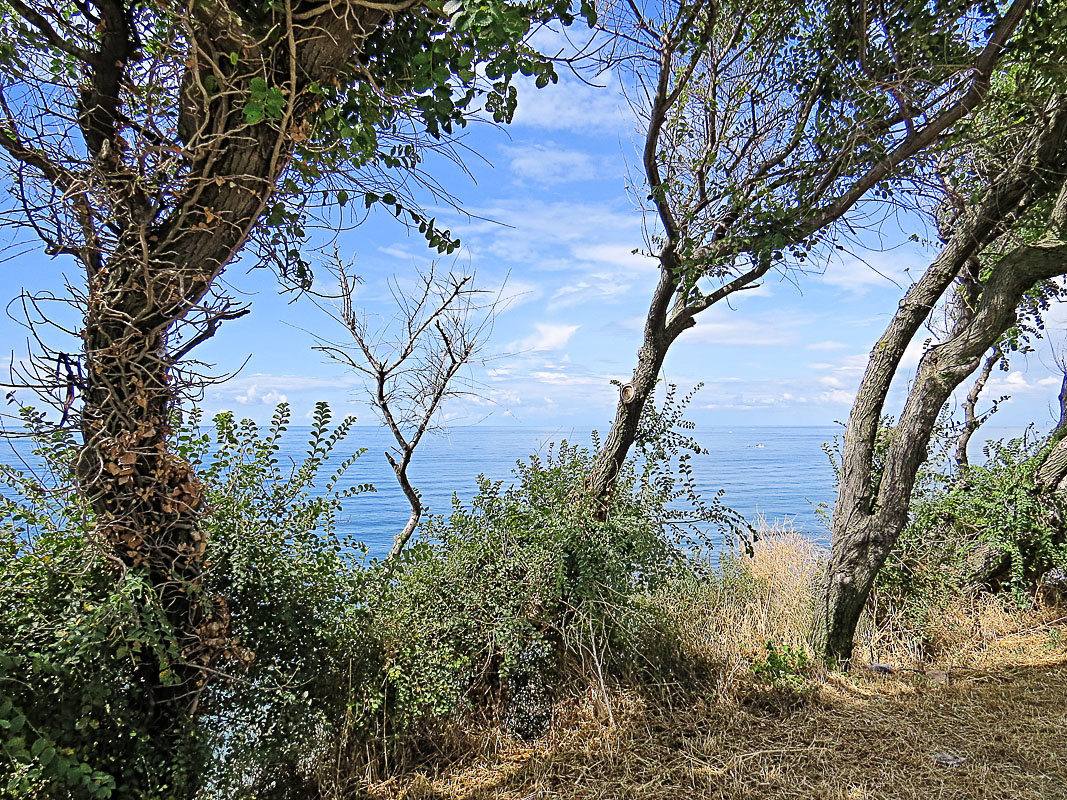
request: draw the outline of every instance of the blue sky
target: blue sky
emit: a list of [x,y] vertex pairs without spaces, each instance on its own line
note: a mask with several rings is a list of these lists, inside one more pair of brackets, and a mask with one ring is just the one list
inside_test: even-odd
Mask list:
[[[657,273],[654,261],[632,252],[644,246],[643,220],[627,188],[640,181],[634,166],[639,145],[617,83],[607,75],[599,89],[569,76],[545,90],[521,87],[517,119],[507,128],[474,125],[463,142],[481,156],[467,159],[473,180],[448,163],[430,161],[429,167],[475,218],[442,207],[435,213],[465,244],[455,257],[440,257],[441,267],[475,273],[477,284],[513,297],[498,317],[486,352],[500,356],[476,374],[483,396],[447,406],[445,420],[458,424],[553,426],[607,429],[617,395],[611,379],[628,380],[639,343],[643,317]],[[814,266],[810,274],[769,276],[762,286],[712,308],[673,347],[664,376],[684,389],[703,381],[690,416],[701,425],[826,425],[845,419],[866,358],[913,274],[919,274],[933,254],[907,242],[908,231],[886,231],[881,249]],[[277,401],[288,400],[298,421],[321,399],[341,413],[356,413],[362,425],[376,422],[359,377],[312,349],[317,336],[344,339],[343,329],[310,301],[279,294],[272,274],[237,264],[226,273],[227,284],[253,306],[251,315],[228,324],[196,354],[223,373],[241,370],[234,378],[208,389],[202,405],[209,414],[225,408],[260,421],[268,420]],[[340,237],[340,251],[363,279],[357,301],[371,315],[391,309],[387,281],[394,276],[402,282],[435,257],[416,230],[409,233],[388,214],[378,214]],[[996,419],[998,425],[1051,424],[1059,383],[1049,340],[1028,357],[1016,357],[1010,372],[997,374],[986,396],[1012,395]],[[63,277],[79,280],[73,264],[49,259],[35,247],[0,267],[0,295],[8,302],[22,289],[60,291]],[[26,357],[26,332],[6,316],[0,322],[4,355]],[[922,349],[921,340],[913,344],[893,396],[897,403]],[[1067,313],[1057,306],[1048,318],[1052,341],[1060,343]]]

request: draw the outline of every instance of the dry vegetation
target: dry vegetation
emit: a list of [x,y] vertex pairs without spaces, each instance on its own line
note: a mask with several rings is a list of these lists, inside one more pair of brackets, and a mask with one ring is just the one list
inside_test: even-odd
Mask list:
[[[779,529],[756,544],[754,555],[725,560],[721,579],[654,597],[679,619],[685,649],[716,667],[693,688],[639,694],[623,687],[590,689],[583,702],[557,706],[552,732],[530,745],[507,739],[498,731],[467,732],[455,749],[466,754],[447,765],[413,770],[372,785],[371,795],[382,800],[457,800],[563,798],[824,798],[828,800],[893,800],[945,798],[1067,800],[1067,608],[1044,607],[1022,612],[997,597],[961,598],[926,609],[892,607],[883,599],[874,619],[865,620],[859,653],[866,660],[845,677],[809,665],[782,681],[769,680],[752,666],[767,658],[767,641],[813,656],[809,644],[815,581],[824,553],[801,535]],[[872,672],[867,663],[893,666],[890,674]]]

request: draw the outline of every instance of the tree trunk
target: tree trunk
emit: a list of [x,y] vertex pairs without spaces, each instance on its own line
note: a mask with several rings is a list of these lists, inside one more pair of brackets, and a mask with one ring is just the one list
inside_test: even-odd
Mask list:
[[[875,498],[869,489],[860,496],[842,493],[834,512],[833,544],[825,594],[825,657],[829,663],[847,666],[851,659],[857,624],[877,574],[907,522],[908,509],[917,471],[925,460],[930,439],[938,414],[954,389],[977,368],[982,356],[1016,320],[1016,309],[1024,293],[1039,282],[1067,272],[1067,244],[1054,242],[1019,247],[998,261],[984,285],[981,299],[973,317],[957,323],[948,339],[927,352],[921,361],[903,413],[894,431]],[[864,385],[853,410],[877,406],[879,415],[886,394],[874,398]],[[846,451],[853,447],[846,434]],[[856,418],[857,425],[868,421]],[[853,461],[849,468],[861,466]]]
[[[175,798],[190,793],[196,781],[183,773],[191,764],[183,755],[186,729],[206,680],[206,672],[229,647],[227,609],[222,601],[203,596],[202,581],[207,536],[198,523],[203,503],[202,486],[189,465],[168,451],[169,419],[174,403],[174,392],[164,354],[162,330],[145,324],[144,314],[127,314],[124,308],[92,301],[84,335],[87,370],[81,425],[84,442],[78,469],[81,486],[96,513],[96,534],[118,560],[123,580],[142,575],[170,629],[160,633],[160,640],[130,654],[136,660],[134,699],[143,709],[142,725],[158,762],[150,767],[160,785],[169,785]],[[177,656],[166,651],[169,639],[177,645]]]
[[394,542],[388,555],[389,559],[397,557],[407,544],[414,532],[421,517],[423,508],[421,498],[415,488],[411,484],[407,474],[407,469],[414,451],[414,447],[409,445],[403,454],[401,461],[397,462],[389,452],[384,453],[386,458],[392,467],[411,509],[410,515],[403,529],[394,536]]
[[1003,354],[998,347],[994,346],[993,351],[986,359],[976,379],[963,404],[964,416],[963,428],[956,442],[955,460],[958,468],[962,469],[968,466],[969,460],[967,452],[970,440],[988,415],[979,416],[976,411],[978,400],[987,383],[996,364],[1003,358]]
[[1014,321],[1019,297],[1036,282],[1064,271],[1064,246],[1058,242],[1021,246],[1000,259],[981,288],[980,297],[955,319],[949,339],[924,354],[904,411],[895,430],[877,487],[872,482],[876,441],[891,383],[908,345],[955,278],[1011,225],[1011,221],[1050,195],[1063,190],[1067,157],[1067,96],[1055,96],[1046,107],[1047,115],[1034,130],[1010,168],[988,187],[965,219],[957,220],[953,234],[938,257],[908,292],[872,353],[853,404],[845,434],[838,495],[832,522],[833,545],[824,585],[823,655],[830,664],[847,666],[851,658],[856,627],[875,578],[906,523],[915,476],[926,455],[930,434],[943,404],[957,385],[976,369],[982,355]]
[[590,493],[600,501],[602,514],[606,515],[609,503],[623,465],[636,437],[642,412],[653,392],[670,345],[685,328],[693,325],[677,319],[668,324],[667,319],[668,306],[677,288],[677,283],[664,260],[671,258],[666,250],[660,260],[664,262],[645,325],[643,342],[637,354],[637,362],[631,381],[621,387],[615,420],[596,457],[587,480],[587,487]]

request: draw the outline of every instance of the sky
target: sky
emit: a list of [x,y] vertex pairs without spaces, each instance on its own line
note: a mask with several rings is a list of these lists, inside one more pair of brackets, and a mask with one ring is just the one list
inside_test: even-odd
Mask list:
[[[634,167],[639,146],[632,119],[616,80],[608,74],[595,87],[565,74],[558,84],[542,90],[522,84],[516,121],[505,127],[473,125],[464,139],[470,176],[448,163],[432,160],[426,166],[457,198],[469,217],[445,206],[432,211],[464,244],[452,258],[430,252],[417,230],[407,230],[390,215],[380,212],[338,238],[339,253],[361,278],[355,304],[371,321],[387,319],[393,308],[389,281],[410,287],[412,276],[437,258],[438,268],[472,275],[476,285],[506,297],[483,351],[490,363],[472,373],[479,392],[445,407],[441,421],[454,425],[515,425],[607,430],[618,394],[611,380],[629,380],[657,270],[655,261],[642,255],[645,223],[628,187],[639,183]],[[875,249],[812,266],[809,274],[769,275],[759,287],[711,308],[672,346],[663,378],[685,390],[703,382],[689,413],[700,426],[830,425],[846,418],[867,357],[913,276],[919,275],[935,253],[908,241],[908,221],[886,234]],[[280,293],[274,275],[245,261],[232,266],[224,276],[230,291],[252,306],[250,315],[227,324],[195,354],[229,379],[208,388],[200,405],[209,415],[224,410],[265,423],[278,402],[289,402],[298,423],[323,399],[339,414],[356,414],[360,425],[378,423],[359,374],[312,348],[323,340],[344,341],[347,333],[327,312],[331,302]],[[1060,379],[1052,357],[1052,344],[1062,344],[1067,310],[1057,306],[1049,313],[1049,337],[1028,356],[1016,356],[1008,372],[996,372],[985,397],[1011,396],[998,413],[997,425],[1049,427],[1054,418]],[[11,302],[21,290],[61,292],[63,280],[79,281],[76,268],[31,246],[0,264],[0,297]],[[17,301],[0,320],[0,343],[9,359],[26,358],[28,344]],[[922,350],[923,332],[909,349],[888,410],[896,413]],[[322,272],[317,288],[330,293],[330,277]],[[53,343],[74,342],[56,332]]]

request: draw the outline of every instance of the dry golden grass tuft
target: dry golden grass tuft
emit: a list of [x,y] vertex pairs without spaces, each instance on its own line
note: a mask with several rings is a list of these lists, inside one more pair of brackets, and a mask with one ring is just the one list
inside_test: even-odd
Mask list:
[[822,553],[811,542],[789,530],[765,531],[751,558],[740,555],[724,563],[721,580],[679,587],[653,599],[676,618],[688,653],[721,665],[708,685],[655,701],[622,688],[612,689],[608,715],[602,690],[591,691],[584,701],[559,705],[551,733],[534,744],[498,741],[446,766],[439,762],[371,786],[369,795],[380,800],[527,800],[565,798],[577,800],[699,798],[791,800],[1067,800],[1067,609],[1046,608],[1022,612],[993,597],[961,598],[919,613],[882,604],[865,623],[856,659],[901,668],[888,676],[860,668],[847,675],[810,672],[803,693],[775,693],[752,682],[752,663],[765,655],[768,640],[810,652],[809,635]]

